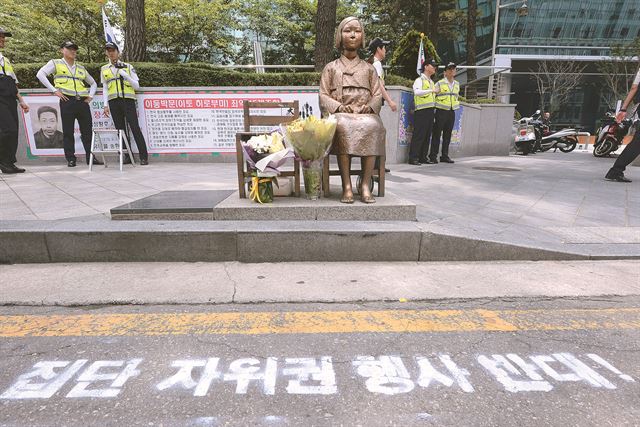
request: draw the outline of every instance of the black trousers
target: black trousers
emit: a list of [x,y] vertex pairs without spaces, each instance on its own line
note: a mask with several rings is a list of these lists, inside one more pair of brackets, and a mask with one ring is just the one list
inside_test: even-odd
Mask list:
[[63,146],[66,160],[76,160],[75,151],[74,126],[77,119],[81,134],[81,140],[84,148],[87,162],[90,158],[92,134],[92,118],[89,104],[82,99],[78,100],[70,97],[68,101],[60,100],[60,108],[63,131]]
[[440,146],[440,140],[442,137],[442,146],[441,157],[447,158],[453,128],[455,120],[455,110],[450,110],[436,109],[435,116],[435,121],[433,135],[431,141],[429,156],[430,160],[436,160]]
[[111,115],[116,129],[125,131],[128,140],[131,143],[126,125],[128,125],[132,132],[138,149],[139,155],[141,160],[147,160],[148,156],[146,144],[145,140],[139,125],[138,117],[136,107],[136,101],[132,99],[119,98],[108,101]]
[[414,128],[410,148],[409,159],[414,160],[425,159],[427,155],[433,129],[434,121],[434,108],[428,108],[424,109],[421,109],[414,112]]
[[18,119],[17,104],[15,96],[11,97],[0,97],[0,163],[8,165],[13,165],[16,161],[16,156],[18,144]]
[[636,130],[635,134],[631,142],[627,145],[623,151],[617,159],[611,169],[611,171],[618,173],[623,173],[627,166],[637,158],[640,154],[640,130]]

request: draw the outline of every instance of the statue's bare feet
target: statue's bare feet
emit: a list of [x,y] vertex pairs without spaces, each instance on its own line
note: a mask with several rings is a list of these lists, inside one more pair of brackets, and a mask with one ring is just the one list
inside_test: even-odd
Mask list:
[[376,201],[368,187],[363,185],[361,189],[361,201],[368,204],[375,203]]
[[341,201],[341,203],[351,204],[354,203],[354,198],[353,193],[351,189],[347,189],[343,191],[342,197],[340,201]]

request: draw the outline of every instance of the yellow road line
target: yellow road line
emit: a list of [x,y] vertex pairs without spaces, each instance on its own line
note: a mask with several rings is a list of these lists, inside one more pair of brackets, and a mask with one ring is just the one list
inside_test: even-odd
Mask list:
[[640,308],[617,309],[535,310],[409,310],[364,311],[279,312],[165,313],[58,315],[12,315],[0,316],[0,337],[119,336],[196,335],[218,335],[235,334],[256,335],[260,334],[329,333],[471,332],[475,331],[494,332],[512,332],[534,330],[560,331],[610,329],[640,329]]

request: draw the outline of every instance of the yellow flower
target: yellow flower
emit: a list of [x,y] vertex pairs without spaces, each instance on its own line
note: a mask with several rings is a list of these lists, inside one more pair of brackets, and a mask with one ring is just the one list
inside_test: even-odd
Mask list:
[[271,142],[269,150],[270,153],[276,153],[285,149],[283,142],[283,137],[279,132],[275,132],[271,134]]

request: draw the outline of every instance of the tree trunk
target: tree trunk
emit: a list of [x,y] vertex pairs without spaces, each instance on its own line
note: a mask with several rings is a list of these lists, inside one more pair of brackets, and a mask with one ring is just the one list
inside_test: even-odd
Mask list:
[[144,61],[146,54],[146,41],[145,37],[146,29],[145,17],[144,0],[126,0],[126,18],[125,39],[124,56],[127,61]]
[[431,0],[427,0],[424,2],[423,13],[422,28],[421,32],[425,34],[427,37],[431,38],[430,28],[430,24],[431,20],[430,21],[431,9]]
[[437,47],[438,28],[438,24],[440,19],[439,0],[428,0],[430,4],[430,21],[428,30],[428,36],[432,43]]
[[[467,65],[472,66],[476,66],[476,32],[477,10],[477,0],[468,0],[467,25],[467,38],[466,42],[467,50]],[[473,99],[477,98],[477,87],[475,83],[470,86],[467,86],[467,90],[466,95],[468,99]],[[474,81],[477,77],[477,73],[475,69],[467,69],[467,82]]]
[[336,25],[337,0],[318,0],[317,12],[315,26],[316,35],[314,57],[315,71],[321,71],[326,64],[333,60],[333,50],[334,36]]

